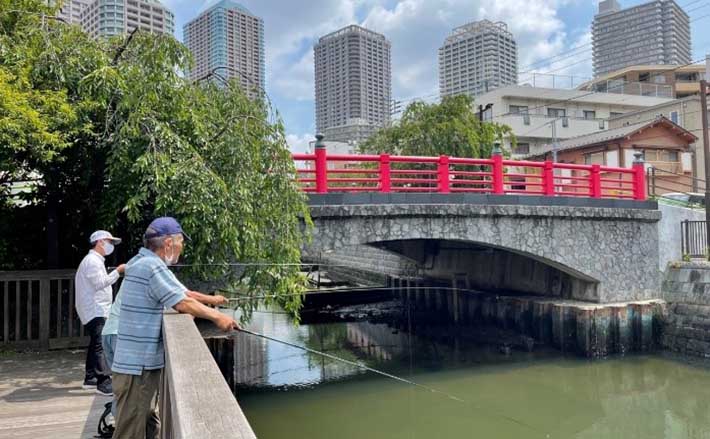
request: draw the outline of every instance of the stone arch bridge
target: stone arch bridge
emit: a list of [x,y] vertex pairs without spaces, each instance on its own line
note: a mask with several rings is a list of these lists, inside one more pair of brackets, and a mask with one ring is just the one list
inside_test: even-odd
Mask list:
[[464,280],[469,288],[549,296],[600,303],[653,299],[659,296],[658,245],[658,223],[660,215],[655,202],[580,198],[463,194],[340,194],[311,194],[309,200],[314,227],[311,240],[304,250],[305,258],[313,260],[324,259],[327,254],[333,260],[350,255],[370,263],[368,270],[379,271],[378,254],[395,255],[415,270],[420,277]]

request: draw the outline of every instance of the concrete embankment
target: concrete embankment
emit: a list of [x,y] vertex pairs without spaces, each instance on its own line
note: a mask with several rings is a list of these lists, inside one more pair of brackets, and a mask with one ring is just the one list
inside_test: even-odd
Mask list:
[[563,351],[589,357],[602,357],[610,354],[634,352],[647,352],[656,349],[661,333],[665,305],[662,300],[652,300],[605,304],[599,304],[534,296],[509,296],[447,288],[425,287],[416,283],[393,279],[392,284],[398,285],[401,297],[414,303],[417,309],[425,309],[446,313],[453,323],[493,325],[503,329],[510,329],[520,334],[532,337],[536,342],[549,344]]

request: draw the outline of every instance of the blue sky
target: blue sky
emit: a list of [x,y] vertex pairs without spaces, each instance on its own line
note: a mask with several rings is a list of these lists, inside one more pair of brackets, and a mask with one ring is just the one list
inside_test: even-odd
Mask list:
[[[241,4],[265,20],[266,86],[268,93],[284,120],[290,146],[294,150],[303,150],[315,133],[312,47],[318,37],[349,24],[356,23],[385,34],[392,43],[393,98],[403,100],[414,97],[436,94],[438,90],[437,67],[437,50],[452,28],[474,20],[487,19],[506,22],[516,38],[519,48],[519,70],[545,72],[575,76],[575,83],[591,76],[590,24],[597,9],[597,0],[312,0],[308,1],[286,0],[242,0]],[[679,4],[686,7],[692,21],[693,59],[700,59],[710,47],[710,0],[678,0]],[[207,0],[163,0],[164,4],[172,9],[176,16],[176,36],[182,41],[182,26],[197,15]],[[645,0],[619,0],[623,8],[640,4]],[[583,48],[551,60],[540,62],[578,46]],[[531,75],[522,73],[520,81],[531,81]],[[546,76],[537,76],[537,84],[544,83]]]

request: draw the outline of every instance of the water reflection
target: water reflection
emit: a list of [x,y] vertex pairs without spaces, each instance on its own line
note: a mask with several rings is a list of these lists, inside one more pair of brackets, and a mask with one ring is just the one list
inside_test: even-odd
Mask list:
[[333,360],[244,334],[239,335],[233,348],[237,366],[233,373],[236,394],[259,439],[291,438],[470,438],[669,438],[673,439],[710,438],[710,372],[706,366],[695,366],[660,356],[633,356],[592,361],[563,356],[551,350],[501,352],[498,346],[475,343],[471,338],[450,334],[446,329],[407,325],[396,319],[391,323],[352,322],[293,325],[284,314],[259,312],[248,328],[271,336],[372,366],[458,396],[464,403],[372,374]]

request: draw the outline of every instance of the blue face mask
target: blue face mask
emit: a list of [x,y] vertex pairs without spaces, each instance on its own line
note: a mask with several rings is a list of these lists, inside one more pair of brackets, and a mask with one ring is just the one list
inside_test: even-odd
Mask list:
[[102,243],[102,245],[104,252],[105,256],[107,256],[113,253],[114,249],[114,245],[110,242],[106,241]]

